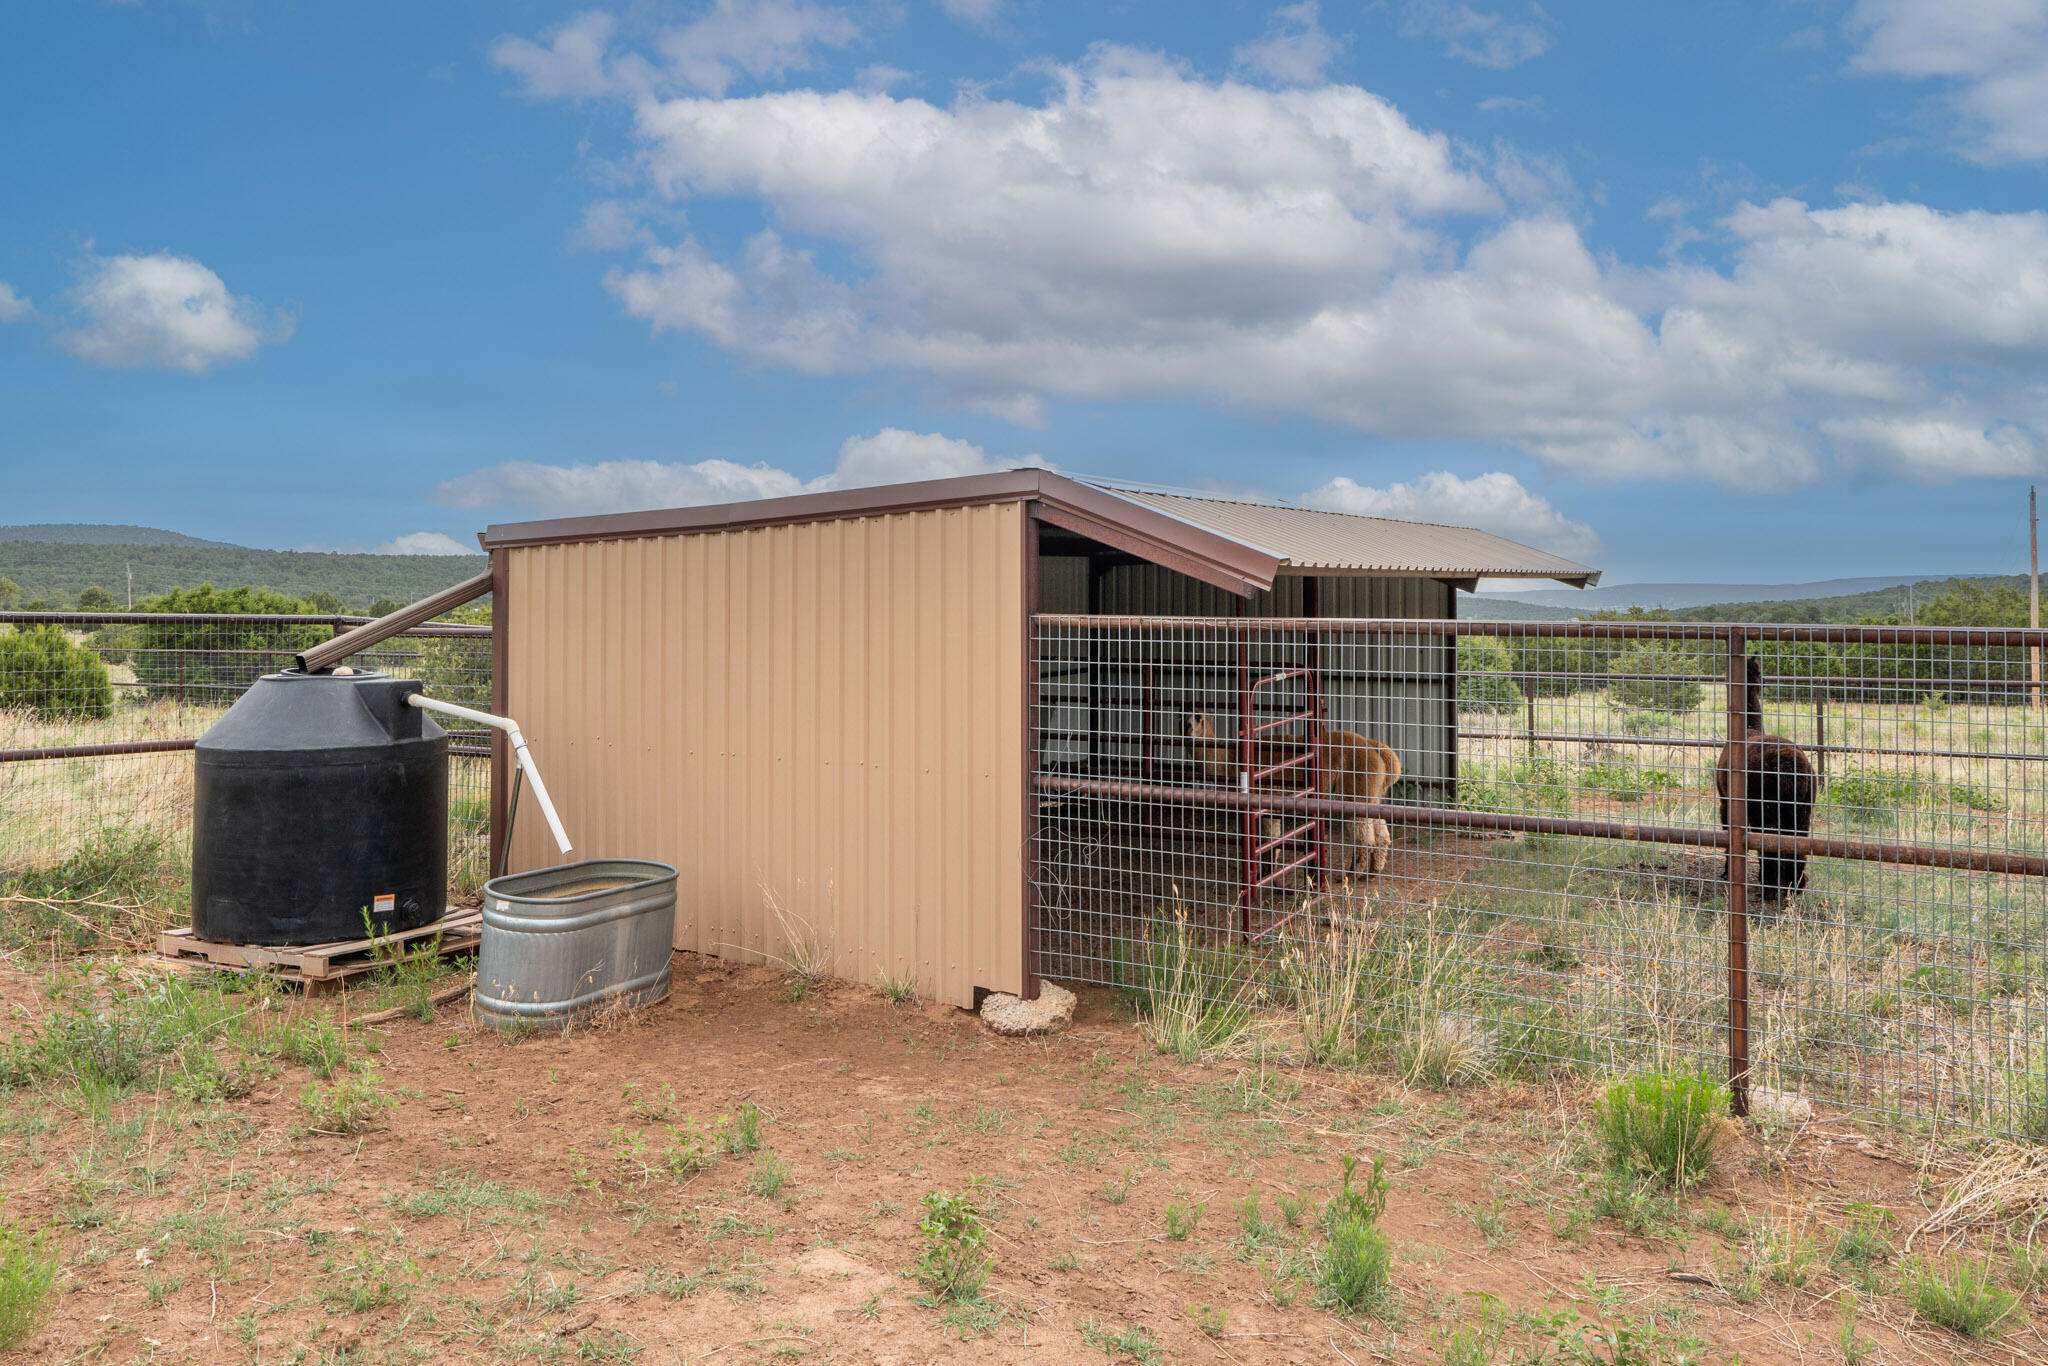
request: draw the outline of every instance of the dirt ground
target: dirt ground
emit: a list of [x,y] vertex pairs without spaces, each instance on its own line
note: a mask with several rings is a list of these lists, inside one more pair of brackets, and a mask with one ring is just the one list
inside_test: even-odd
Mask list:
[[[350,1031],[395,1107],[362,1134],[322,1133],[302,1100],[312,1074],[287,1062],[238,1098],[199,1104],[147,1089],[111,1101],[54,1089],[0,1093],[0,1213],[59,1239],[61,1301],[47,1326],[0,1362],[573,1362],[932,1362],[1842,1362],[1844,1329],[1880,1363],[2048,1360],[2048,1340],[2022,1310],[1989,1345],[1919,1322],[1896,1291],[1904,1243],[1954,1173],[1927,1150],[1835,1120],[1742,1134],[1710,1182],[1677,1201],[1615,1185],[1589,1132],[1590,1096],[1569,1083],[1413,1090],[1383,1072],[1180,1064],[1153,1051],[1110,995],[1086,990],[1072,1029],[1045,1040],[998,1039],[964,1010],[889,1001],[870,988],[824,983],[794,1002],[781,974],[679,954],[668,1000],[606,1026],[508,1041],[470,1024],[464,1009]],[[1369,1317],[1320,1308],[1312,1271],[1318,1209],[1338,1184],[1343,1155],[1386,1160],[1394,1296]],[[988,1218],[992,1270],[984,1295],[963,1304],[931,1303],[914,1277],[922,1197],[936,1190],[969,1193]],[[0,1035],[36,1029],[51,1009],[30,972],[0,966]],[[1876,1257],[1845,1263],[1838,1236],[1856,1219],[1882,1231]],[[759,1151],[727,1145],[746,1101],[761,1112]],[[1500,1341],[1466,1356],[1454,1333],[1480,1331],[1492,1296]],[[348,998],[282,1009],[350,1012]]]

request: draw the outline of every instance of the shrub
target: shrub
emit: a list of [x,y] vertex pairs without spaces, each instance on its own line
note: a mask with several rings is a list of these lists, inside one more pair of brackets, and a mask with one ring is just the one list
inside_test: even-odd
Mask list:
[[1610,698],[1619,705],[1644,710],[1675,714],[1689,713],[1700,706],[1704,693],[1704,686],[1683,676],[1699,674],[1704,667],[1694,653],[1661,640],[1644,640],[1618,653],[1609,666]]
[[108,672],[94,653],[72,642],[66,633],[55,625],[44,625],[0,635],[0,709],[25,710],[38,719],[49,722],[102,719],[112,712],[113,694]]
[[0,1352],[17,1346],[26,1341],[45,1320],[54,1300],[58,1260],[44,1233],[31,1234],[10,1223],[0,1222]]
[[[260,676],[288,666],[294,654],[331,637],[331,628],[318,625],[289,625],[257,620],[227,623],[197,623],[170,620],[122,628],[120,639],[131,645],[137,681],[146,686],[151,696],[187,697],[194,701],[223,705],[231,703]],[[137,611],[159,614],[225,613],[259,615],[313,614],[315,604],[266,589],[247,587],[220,589],[207,582],[196,589],[175,589],[137,604]]]
[[1649,1173],[1680,1189],[1708,1174],[1725,1140],[1729,1095],[1726,1087],[1704,1073],[1696,1075],[1647,1074],[1612,1084],[1599,1106],[1599,1125],[1613,1162],[1621,1168]]
[[925,1243],[915,1263],[915,1277],[935,1298],[959,1302],[977,1299],[988,1277],[990,1258],[986,1250],[986,1229],[970,1195],[933,1191],[922,1197],[925,1213],[918,1226]]
[[1353,1185],[1359,1159],[1347,1155],[1342,1162],[1342,1186],[1326,1205],[1322,1218],[1326,1241],[1319,1259],[1317,1281],[1325,1303],[1348,1312],[1368,1312],[1384,1301],[1388,1290],[1391,1248],[1377,1221],[1384,1211],[1389,1186],[1382,1163],[1376,1158],[1364,1186]]
[[1375,1225],[1354,1219],[1345,1219],[1330,1227],[1317,1281],[1327,1303],[1350,1312],[1368,1312],[1384,1299],[1388,1287],[1391,1252],[1385,1233]]
[[1513,669],[1513,657],[1507,647],[1495,637],[1460,637],[1457,644],[1458,702],[1460,710],[1478,712],[1503,712],[1522,706],[1525,700],[1521,687],[1513,677],[1507,676]]
[[1988,1266],[1977,1260],[1961,1260],[1947,1266],[1917,1261],[1907,1267],[1902,1278],[1902,1292],[1922,1318],[1968,1337],[1981,1339],[1994,1335],[2019,1306],[2020,1295],[1993,1282]]

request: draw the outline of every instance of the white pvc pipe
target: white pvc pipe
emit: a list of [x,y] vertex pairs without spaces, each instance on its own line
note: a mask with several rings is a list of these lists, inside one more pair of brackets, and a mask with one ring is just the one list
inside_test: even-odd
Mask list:
[[562,854],[571,853],[571,845],[517,724],[511,719],[434,699],[415,692],[405,699],[411,706],[480,724],[504,732],[514,749],[516,761],[530,783],[552,834]]

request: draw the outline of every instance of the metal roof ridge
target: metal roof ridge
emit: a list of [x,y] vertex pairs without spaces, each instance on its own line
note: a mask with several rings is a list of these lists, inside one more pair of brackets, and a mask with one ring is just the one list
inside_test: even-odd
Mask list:
[[1248,539],[1237,532],[1204,525],[1166,509],[1124,497],[1123,490],[1084,479],[1075,480],[1099,491],[1182,524],[1234,542],[1265,555],[1283,564],[1291,565],[1293,561],[1289,556],[1260,543]]
[[[1144,484],[1136,481],[1112,481],[1091,477],[1075,476],[1078,480],[1108,492],[1150,493],[1199,501],[1212,502],[1389,523],[1405,526],[1420,526],[1498,536],[1495,532],[1471,525],[1391,517],[1318,507],[1280,498],[1262,499],[1244,496],[1234,496],[1173,486]],[[1556,554],[1537,547],[1527,547],[1545,554]]]

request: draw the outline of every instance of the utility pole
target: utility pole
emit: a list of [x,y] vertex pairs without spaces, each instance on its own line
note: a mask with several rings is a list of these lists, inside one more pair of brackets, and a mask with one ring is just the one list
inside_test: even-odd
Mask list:
[[[2037,500],[2035,487],[2030,484],[2029,497],[2030,548],[2030,593],[2029,624],[2031,629],[2038,629],[2040,624],[2040,591]],[[2030,706],[2038,710],[2043,704],[2041,689],[2041,646],[2037,643],[2030,646]]]
[[125,563],[127,586],[127,607],[131,612],[133,608],[133,585],[132,562]]

